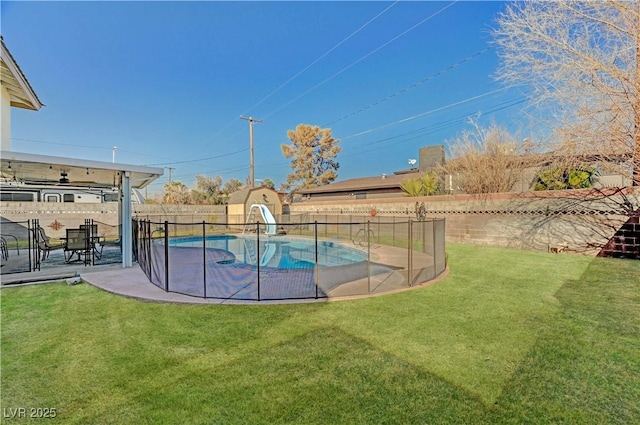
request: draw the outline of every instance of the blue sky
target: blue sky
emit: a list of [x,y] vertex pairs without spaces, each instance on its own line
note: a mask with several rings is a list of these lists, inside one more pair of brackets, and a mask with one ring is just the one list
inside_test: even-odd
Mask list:
[[[408,159],[417,157],[419,147],[448,143],[468,127],[467,118],[481,113],[480,123],[487,125],[492,121],[520,132],[524,96],[517,89],[506,89],[494,79],[498,61],[489,33],[503,2],[438,2],[434,1],[372,2],[19,2],[1,1],[2,37],[45,106],[39,111],[12,110],[12,150],[111,162],[115,145],[117,162],[173,168],[170,175],[191,187],[197,174],[244,180],[249,174],[249,124],[240,115],[263,120],[254,127],[256,179],[271,178],[277,185],[287,179],[290,161],[281,154],[280,145],[288,142],[286,132],[301,123],[330,127],[343,149],[339,156],[338,180],[382,174],[408,168]],[[168,179],[169,169],[149,190],[158,191]]]

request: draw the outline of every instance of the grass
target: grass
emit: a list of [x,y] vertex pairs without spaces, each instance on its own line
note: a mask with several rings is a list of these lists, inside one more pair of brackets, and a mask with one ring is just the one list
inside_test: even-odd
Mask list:
[[[640,417],[640,262],[593,258],[450,244],[448,250],[450,276],[430,287],[380,297],[335,303],[249,306],[191,306],[145,303],[108,294],[85,284],[68,287],[65,283],[1,289],[2,408],[55,407],[58,422],[69,424],[168,423],[267,424],[280,423],[327,424],[472,423],[634,424]],[[4,418],[4,423],[21,423],[27,420]]]

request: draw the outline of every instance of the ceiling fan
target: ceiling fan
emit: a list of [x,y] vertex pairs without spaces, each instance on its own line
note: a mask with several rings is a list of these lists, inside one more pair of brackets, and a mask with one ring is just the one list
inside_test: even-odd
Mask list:
[[68,175],[66,171],[62,171],[60,175],[61,177],[59,181],[62,184],[68,184],[69,182]]

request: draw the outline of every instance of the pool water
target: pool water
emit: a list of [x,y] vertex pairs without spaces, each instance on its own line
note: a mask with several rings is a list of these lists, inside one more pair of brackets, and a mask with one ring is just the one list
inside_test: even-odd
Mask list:
[[[204,248],[225,251],[233,255],[232,260],[226,260],[225,264],[240,262],[252,265],[281,269],[307,269],[315,267],[316,257],[319,267],[332,267],[352,264],[367,261],[367,253],[336,242],[328,241],[317,241],[317,254],[314,239],[299,238],[288,236],[264,236],[258,241],[255,235],[245,235],[241,236],[229,235],[206,236],[204,240]],[[203,248],[203,238],[199,237],[170,239],[169,247],[186,248]]]

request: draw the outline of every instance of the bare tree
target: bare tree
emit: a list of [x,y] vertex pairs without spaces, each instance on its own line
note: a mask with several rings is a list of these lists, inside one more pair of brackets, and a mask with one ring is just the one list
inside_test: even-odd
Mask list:
[[308,188],[328,184],[337,178],[336,171],[339,167],[339,163],[334,160],[341,149],[338,140],[332,137],[330,128],[320,129],[320,127],[300,123],[295,130],[288,130],[287,136],[291,142],[290,146],[282,143],[281,147],[283,154],[286,158],[292,158],[290,167],[295,171],[287,176],[287,182],[293,190],[300,188]]
[[450,144],[449,149],[451,158],[443,167],[445,173],[452,176],[460,190],[470,194],[509,192],[523,179],[524,171],[533,165],[535,161],[539,161],[539,156],[532,155],[532,145],[529,141],[525,143],[519,142],[517,138],[509,133],[506,128],[493,124],[486,128],[480,126],[472,120],[473,129],[465,131]]
[[627,168],[628,177],[636,186],[640,184],[640,5],[637,0],[585,1],[529,1],[509,3],[497,19],[498,26],[493,33],[502,62],[498,72],[499,78],[510,84],[531,87],[531,100],[551,122],[549,128],[553,129],[558,143],[554,150],[565,158],[583,155],[598,155],[603,166],[613,165],[617,172],[625,172],[624,167],[620,167],[621,159],[631,160],[631,166]]
[[186,185],[179,181],[175,180],[171,182],[164,185],[164,191],[163,202],[166,204],[189,204],[190,198],[190,192]]

